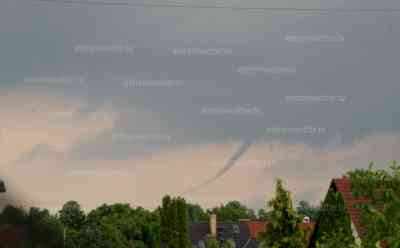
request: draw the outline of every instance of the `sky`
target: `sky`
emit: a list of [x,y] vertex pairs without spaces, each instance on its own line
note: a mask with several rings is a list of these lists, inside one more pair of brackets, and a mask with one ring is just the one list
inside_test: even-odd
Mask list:
[[367,168],[370,161],[374,161],[376,168],[387,168],[390,161],[399,160],[400,148],[400,88],[398,68],[400,60],[400,3],[394,0],[308,1],[301,2],[286,0],[213,1],[209,0],[149,1],[73,1],[2,0],[0,6],[0,176],[6,183],[8,192],[0,196],[3,205],[11,202],[23,206],[37,206],[57,210],[68,200],[76,200],[87,210],[104,203],[127,202],[133,206],[156,207],[164,194],[184,196],[189,201],[212,207],[231,200],[239,200],[253,208],[265,208],[267,200],[273,197],[275,178],[282,178],[296,201],[306,200],[316,204],[322,201],[332,178],[338,177],[355,168]]

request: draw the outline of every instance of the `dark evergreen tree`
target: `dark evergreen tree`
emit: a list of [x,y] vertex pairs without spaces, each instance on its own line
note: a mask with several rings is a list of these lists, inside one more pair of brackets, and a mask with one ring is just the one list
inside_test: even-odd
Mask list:
[[317,243],[321,244],[326,243],[326,239],[341,237],[342,242],[344,242],[347,247],[352,247],[355,243],[351,228],[351,221],[350,217],[347,212],[345,204],[341,194],[330,189],[327,194],[326,198],[324,202],[321,206],[320,214],[316,231],[315,232],[315,238]]
[[185,248],[189,246],[188,235],[188,223],[187,208],[185,200],[182,198],[172,198],[169,196],[165,196],[163,199],[162,206],[160,209],[160,220],[161,218],[160,235],[161,247],[166,248]]
[[84,223],[86,218],[85,214],[81,208],[81,206],[75,201],[69,201],[64,204],[62,208],[59,212],[59,218],[61,222],[65,227],[69,229],[80,230]]
[[169,197],[168,195],[163,198],[162,202],[162,206],[160,209],[160,238],[161,246],[167,248],[169,248],[171,237],[171,227],[170,210],[172,205],[172,201],[170,195]]
[[189,243],[188,236],[188,222],[187,209],[185,200],[183,198],[179,198],[177,199],[176,200],[177,204],[178,222],[179,248],[185,248],[187,247]]

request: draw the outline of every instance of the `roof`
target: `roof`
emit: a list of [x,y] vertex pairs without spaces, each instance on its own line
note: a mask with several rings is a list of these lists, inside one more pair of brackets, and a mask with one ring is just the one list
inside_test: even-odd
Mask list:
[[200,240],[204,240],[208,233],[209,234],[210,233],[210,229],[209,224],[208,222],[203,221],[201,222],[195,222],[189,223],[188,231],[189,235],[189,238],[192,243],[197,245]]
[[366,232],[365,228],[361,222],[361,216],[362,210],[356,205],[361,204],[367,204],[371,203],[371,199],[364,197],[357,197],[353,196],[351,183],[350,179],[346,178],[341,178],[337,179],[332,179],[332,186],[336,192],[340,192],[343,198],[348,213],[358,233],[361,237]]
[[[218,222],[217,225],[218,240],[222,241],[231,239],[235,241],[236,248],[258,248],[260,243],[255,238],[258,233],[264,229],[261,228],[262,224],[265,228],[265,222],[255,221],[241,221],[238,223]],[[210,229],[209,224],[206,220],[202,222],[194,222],[189,224],[189,238],[192,243],[197,246],[201,240],[205,241],[206,237],[210,234]]]
[[250,221],[252,222],[248,222],[248,225],[250,233],[251,238],[256,239],[259,232],[265,232],[266,222],[260,221]]
[[[352,192],[352,187],[351,180],[347,178],[337,178],[332,180],[331,187],[334,187],[335,192],[340,192],[343,198],[348,213],[356,229],[359,236],[361,237],[365,234],[366,230],[365,225],[364,227],[361,222],[361,218],[362,210],[356,205],[363,204],[370,204],[372,201],[372,199],[363,196],[355,197]],[[386,242],[381,242],[381,247],[387,247]]]

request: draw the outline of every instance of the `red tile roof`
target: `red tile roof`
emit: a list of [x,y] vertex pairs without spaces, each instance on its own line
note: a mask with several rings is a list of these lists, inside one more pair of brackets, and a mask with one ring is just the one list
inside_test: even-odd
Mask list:
[[[249,228],[251,238],[256,239],[258,234],[266,231],[266,226],[267,222],[263,221],[248,221],[246,222]],[[305,230],[311,230],[309,231],[307,239],[310,240],[312,234],[315,228],[316,224],[315,222],[312,222],[308,223],[299,223],[298,225],[300,229]]]
[[[348,212],[353,223],[354,224],[358,234],[361,238],[365,233],[366,229],[361,222],[361,213],[362,213],[361,209],[356,206],[362,204],[367,204],[371,203],[371,199],[367,197],[354,197],[352,192],[351,183],[350,179],[346,178],[336,178],[338,179],[333,179],[332,184],[335,188],[337,192],[340,192],[343,198]],[[381,242],[380,247],[387,247],[386,242]]]
[[351,185],[351,181],[347,178],[341,178],[339,179],[333,179],[332,183],[334,186],[337,192],[340,192],[344,200],[347,210],[356,229],[358,234],[361,236],[365,233],[365,227],[362,225],[361,220],[361,209],[356,206],[359,204],[366,204],[371,203],[371,199],[370,199],[366,197],[357,197],[357,198],[353,196]]
[[249,229],[251,238],[256,239],[258,234],[258,233],[265,232],[266,228],[266,222],[262,221],[250,221],[248,222],[247,222]]
[[308,223],[301,223],[297,224],[300,229],[305,230],[310,229],[311,231],[314,230],[316,224],[315,222],[312,222]]

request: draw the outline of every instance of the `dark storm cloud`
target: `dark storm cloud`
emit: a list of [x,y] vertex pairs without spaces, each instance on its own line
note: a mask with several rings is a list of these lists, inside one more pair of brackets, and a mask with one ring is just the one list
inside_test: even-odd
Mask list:
[[[124,159],[133,155],[153,153],[174,147],[245,140],[268,142],[273,139],[287,143],[300,142],[315,147],[347,147],[362,138],[381,133],[396,134],[400,128],[398,68],[400,60],[400,13],[387,11],[367,12],[352,12],[250,11],[222,9],[160,8],[49,3],[34,1],[19,1],[5,0],[0,3],[0,89],[2,94],[22,90],[38,92],[74,102],[85,102],[79,112],[83,116],[96,111],[103,106],[112,106],[119,115],[113,122],[113,126],[91,136],[81,138],[68,153],[73,159]],[[220,1],[207,1],[200,4],[236,5],[246,7],[339,8],[361,8],[398,9],[400,4],[397,0],[375,1],[327,1],[311,0],[299,3],[288,1]],[[309,127],[322,128],[327,131],[319,134],[284,132],[272,134],[265,131],[270,129],[290,130]],[[276,173],[291,175],[296,172],[285,170],[283,165]],[[37,154],[21,151],[28,159]],[[50,145],[35,147],[43,153],[42,149]],[[189,1],[181,1],[185,4],[194,4]],[[317,170],[324,169],[308,165]],[[357,161],[363,158],[351,158]]]

